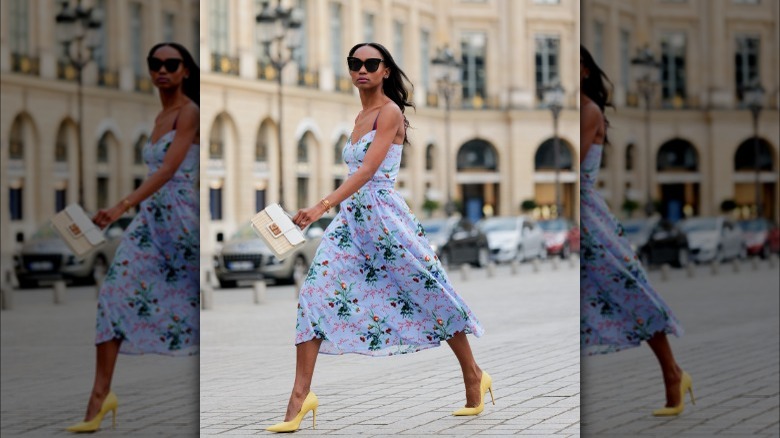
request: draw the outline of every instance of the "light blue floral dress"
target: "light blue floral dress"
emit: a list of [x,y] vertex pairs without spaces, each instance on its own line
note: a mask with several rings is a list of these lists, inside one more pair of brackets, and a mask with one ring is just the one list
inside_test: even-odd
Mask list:
[[[99,293],[97,312],[97,326],[96,345],[116,337],[123,340],[119,352],[130,354],[154,353],[173,356],[197,354],[199,342],[199,197],[197,188],[199,169],[199,146],[193,143],[172,179],[140,204],[140,210],[126,230]],[[151,174],[159,168],[176,133],[175,128],[153,143],[148,142],[143,149],[143,157]]]
[[[451,285],[420,224],[403,199],[393,188],[399,169],[403,145],[393,144],[373,178],[341,204],[339,213],[327,228],[300,291],[296,329],[296,344],[316,338],[323,339],[319,353],[332,354],[356,353],[374,356],[383,356],[414,352],[437,346],[460,331],[481,337],[483,329],[477,319]],[[375,128],[351,145],[351,137],[343,149],[343,157],[348,165],[350,175],[358,169],[376,134]]]
[[590,148],[581,166],[580,182],[581,228],[580,288],[581,292],[581,350],[583,354],[608,353],[636,346],[652,337],[657,332],[663,332],[679,336],[683,335],[683,329],[664,301],[649,283],[644,270],[624,234],[622,226],[610,212],[605,202],[595,188],[603,146],[594,144]]

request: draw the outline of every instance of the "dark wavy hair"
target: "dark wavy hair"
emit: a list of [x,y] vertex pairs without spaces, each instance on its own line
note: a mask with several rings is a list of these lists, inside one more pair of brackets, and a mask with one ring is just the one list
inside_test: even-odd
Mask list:
[[189,70],[189,76],[183,80],[182,86],[182,90],[184,94],[199,106],[200,87],[199,68],[189,51],[181,44],[173,42],[163,42],[155,45],[151,48],[148,54],[148,57],[152,57],[156,50],[164,46],[169,46],[177,50],[182,57],[184,66]]
[[[373,42],[356,44],[350,50],[348,56],[353,56],[357,49],[364,46],[371,46],[381,53],[385,66],[391,70],[387,79],[383,81],[383,92],[388,97],[399,107],[403,114],[406,107],[416,108],[413,102],[409,98],[410,91],[414,89],[413,85],[407,76],[395,62],[389,51],[383,45]],[[405,130],[404,139],[404,143],[408,144],[406,130],[410,125],[408,120],[404,114],[404,124]]]
[[613,85],[609,78],[604,72],[596,63],[593,57],[585,47],[581,45],[580,56],[580,60],[583,65],[589,72],[588,76],[582,79],[581,92],[584,94],[596,104],[604,115],[605,127],[605,135],[604,144],[608,143],[606,129],[610,126],[605,114],[606,107],[614,107],[611,100]]

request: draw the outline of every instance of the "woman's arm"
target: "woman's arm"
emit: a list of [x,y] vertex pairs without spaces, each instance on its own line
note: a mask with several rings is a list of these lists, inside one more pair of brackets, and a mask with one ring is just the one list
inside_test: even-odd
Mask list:
[[[334,191],[323,199],[327,200],[331,206],[337,205],[357,191],[372,178],[385,158],[398,131],[398,127],[404,123],[403,115],[397,105],[385,105],[381,111],[377,123],[377,132],[363,160],[362,164],[353,175],[348,178]],[[299,225],[308,225],[322,216],[328,209],[321,201],[313,206],[299,210],[293,218],[293,222]]]
[[136,205],[157,191],[172,178],[186,156],[190,146],[198,134],[200,121],[198,106],[193,103],[185,105],[178,116],[176,133],[172,142],[164,157],[162,165],[151,175],[134,191],[113,207],[107,210],[100,210],[92,220],[102,228],[115,221],[130,208]]
[[596,137],[603,122],[603,117],[597,105],[591,102],[590,102],[581,108],[580,114],[581,118],[580,129],[580,163],[582,163],[587,155],[590,147],[593,144]]

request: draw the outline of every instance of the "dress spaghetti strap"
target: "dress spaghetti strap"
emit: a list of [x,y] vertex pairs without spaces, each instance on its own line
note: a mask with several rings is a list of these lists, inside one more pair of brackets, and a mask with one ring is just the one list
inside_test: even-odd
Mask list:
[[381,108],[377,115],[373,123],[372,130],[376,130],[377,128],[377,123],[379,115],[381,112]]

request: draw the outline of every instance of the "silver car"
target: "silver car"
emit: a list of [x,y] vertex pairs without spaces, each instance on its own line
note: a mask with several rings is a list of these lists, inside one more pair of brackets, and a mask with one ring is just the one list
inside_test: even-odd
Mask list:
[[745,245],[741,228],[732,221],[723,217],[696,217],[682,221],[680,227],[687,237],[692,259],[698,263],[713,261],[718,262],[736,257],[745,258],[748,252]]
[[125,230],[132,220],[132,217],[123,217],[111,224],[104,232],[107,242],[81,258],[76,257],[68,246],[52,228],[49,221],[42,225],[22,247],[18,253],[14,255],[14,262],[15,274],[18,280],[20,288],[33,288],[42,283],[50,283],[56,280],[63,280],[79,284],[94,284],[96,270],[104,275],[112,260]]
[[222,288],[229,288],[236,287],[239,281],[253,281],[271,279],[285,283],[292,283],[306,275],[325,230],[334,217],[322,217],[310,225],[305,232],[306,242],[298,248],[284,260],[277,259],[273,253],[256,234],[248,222],[244,225],[225,243],[220,251],[214,258],[214,267],[217,278]]
[[547,257],[547,248],[542,229],[534,220],[526,216],[509,217],[497,216],[481,220],[476,226],[487,236],[491,259],[497,262],[508,262],[515,260],[521,262],[527,259]]

